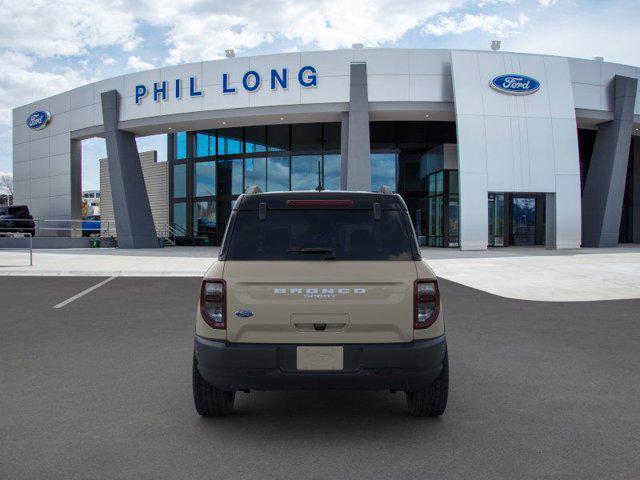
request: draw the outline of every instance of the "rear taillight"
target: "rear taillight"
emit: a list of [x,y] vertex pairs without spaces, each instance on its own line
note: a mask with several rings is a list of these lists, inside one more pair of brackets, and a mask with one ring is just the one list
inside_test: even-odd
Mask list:
[[414,293],[414,329],[422,329],[430,327],[437,320],[440,309],[440,299],[438,285],[436,280],[419,280],[415,282]]
[[206,323],[213,328],[218,329],[226,329],[226,283],[222,280],[204,280],[202,284],[200,300],[200,308],[202,316]]

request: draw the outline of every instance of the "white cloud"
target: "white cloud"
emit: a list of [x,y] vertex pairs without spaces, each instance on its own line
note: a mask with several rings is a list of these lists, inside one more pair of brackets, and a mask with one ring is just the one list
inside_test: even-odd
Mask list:
[[543,7],[549,7],[557,3],[557,0],[538,0],[539,5],[540,5]]
[[225,48],[234,48],[241,51],[273,42],[277,38],[284,38],[299,47],[310,47],[322,49],[332,49],[349,46],[353,43],[363,43],[369,46],[375,46],[398,40],[410,30],[436,15],[446,13],[465,4],[465,0],[378,0],[374,1],[358,0],[318,0],[314,2],[301,2],[297,0],[288,0],[228,2],[215,1],[195,3],[186,0],[177,0],[162,8],[156,8],[143,2],[139,4],[140,10],[145,12],[145,20],[156,26],[161,26],[169,29],[166,39],[169,49],[168,64],[222,57]]
[[92,79],[83,77],[77,72],[67,67],[56,72],[36,71],[34,67],[36,60],[32,57],[18,52],[5,51],[0,54],[0,64],[3,68],[0,72],[0,124],[11,124],[11,109],[38,99],[47,97],[57,93],[69,90],[75,87],[92,81]]
[[634,42],[621,41],[621,39],[637,38],[638,34],[638,23],[640,19],[640,13],[631,11],[618,13],[606,10],[582,16],[578,22],[575,18],[559,16],[550,17],[547,21],[532,23],[524,34],[512,38],[502,45],[504,50],[585,58],[592,58],[596,56],[603,56],[605,61],[636,66],[640,66],[640,52]]
[[423,30],[427,34],[441,36],[451,34],[462,34],[477,30],[501,37],[506,37],[517,33],[530,21],[526,15],[521,14],[514,20],[497,15],[477,14],[465,14],[461,16],[441,16],[434,22],[425,25]]
[[105,57],[102,59],[102,63],[106,65],[112,65],[116,63],[116,59],[112,57]]
[[133,50],[139,43],[141,39],[136,33],[137,21],[124,2],[111,0],[101,1],[67,0],[63,2],[44,0],[4,0],[0,9],[0,45],[9,45],[11,50],[44,57],[77,55],[85,53],[91,48],[105,46],[118,45],[127,50]]
[[154,65],[141,59],[141,57],[137,56],[130,56],[128,59],[126,68],[129,70],[136,71],[147,70],[155,68]]

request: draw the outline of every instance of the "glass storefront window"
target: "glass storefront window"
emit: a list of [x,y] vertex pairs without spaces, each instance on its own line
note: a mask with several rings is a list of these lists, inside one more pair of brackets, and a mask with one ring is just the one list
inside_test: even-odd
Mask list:
[[186,197],[186,164],[174,164],[173,171],[173,194],[174,198],[182,198]]
[[371,148],[372,150],[381,149],[392,149],[397,148],[396,122],[370,122],[370,136]]
[[428,229],[428,246],[443,246],[442,228],[443,196],[437,196],[428,198],[428,210],[429,214]]
[[257,153],[266,151],[266,126],[254,126],[250,127],[245,127],[245,153]]
[[268,151],[284,151],[289,150],[289,125],[268,125],[267,127],[267,131]]
[[389,186],[394,191],[396,191],[396,159],[397,157],[395,153],[375,153],[371,155],[371,175],[372,191],[378,191],[383,186]]
[[177,132],[175,135],[175,145],[174,143],[175,151],[175,159],[185,159],[187,156],[187,132]]
[[321,155],[307,155],[303,156],[291,156],[291,190],[314,190],[318,185],[318,166],[322,159]]
[[327,123],[323,124],[324,148],[325,151],[333,151],[331,150],[340,151],[341,149],[341,123],[337,122],[333,123]]
[[449,193],[452,195],[456,194],[457,196],[459,187],[458,184],[458,171],[456,170],[450,170],[449,173]]
[[242,128],[229,128],[227,129],[220,129],[218,132],[218,155],[228,155],[241,154],[243,142],[242,139]]
[[194,202],[193,213],[193,231],[195,236],[212,236],[216,234],[216,201],[198,201]]
[[194,196],[198,197],[205,196],[212,196],[216,195],[216,165],[215,161],[208,161],[204,162],[198,162],[194,164]]
[[[177,227],[184,235],[193,236],[196,243],[220,243],[222,233],[231,214],[231,207],[236,198],[249,186],[257,185],[264,191],[313,190],[317,188],[320,174],[325,189],[338,190],[340,186],[342,124],[338,122],[326,123],[286,124],[239,127],[171,133],[170,153],[171,189],[170,208],[172,217]],[[391,184],[395,188],[397,173],[397,156],[392,153],[381,169],[388,170],[390,165],[392,173],[386,172],[385,184]]]
[[337,154],[332,155],[324,155],[324,159],[323,184],[325,189],[330,190],[340,190],[341,155]]
[[322,151],[322,124],[318,123],[310,123],[306,124],[292,124],[291,141],[291,151]]
[[181,236],[185,236],[187,233],[187,217],[186,202],[177,202],[173,204],[173,225],[177,232]]
[[216,146],[215,141],[215,132],[211,131],[206,131],[202,132],[197,132],[195,139],[196,140],[195,151],[195,156],[198,157],[214,156],[216,152],[215,150]]
[[267,191],[290,191],[289,178],[290,172],[289,157],[271,157],[267,158]]
[[505,203],[505,198],[504,194],[494,193],[489,193],[488,198],[488,246],[504,246],[504,225]]
[[243,193],[243,159],[234,159],[232,160],[218,160],[218,193],[223,194],[239,194]]
[[251,186],[257,185],[262,191],[266,191],[267,180],[266,171],[266,158],[245,158],[245,184],[247,188]]

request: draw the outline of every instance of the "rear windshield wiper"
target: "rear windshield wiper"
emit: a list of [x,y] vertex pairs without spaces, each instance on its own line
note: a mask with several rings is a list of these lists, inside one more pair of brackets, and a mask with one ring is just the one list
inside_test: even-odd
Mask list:
[[289,253],[318,254],[325,254],[325,259],[336,259],[335,251],[333,248],[325,247],[292,247],[286,252]]

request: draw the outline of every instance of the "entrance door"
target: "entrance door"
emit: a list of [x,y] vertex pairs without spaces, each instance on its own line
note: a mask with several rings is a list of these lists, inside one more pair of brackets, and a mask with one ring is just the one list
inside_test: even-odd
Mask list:
[[517,246],[531,246],[536,244],[536,216],[537,212],[536,205],[536,196],[513,195],[511,205],[511,244]]
[[488,245],[496,247],[499,246],[505,246],[505,226],[504,222],[505,212],[505,193],[489,193],[488,200],[488,225],[489,229],[488,234]]

